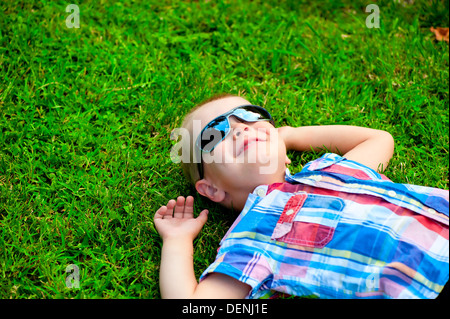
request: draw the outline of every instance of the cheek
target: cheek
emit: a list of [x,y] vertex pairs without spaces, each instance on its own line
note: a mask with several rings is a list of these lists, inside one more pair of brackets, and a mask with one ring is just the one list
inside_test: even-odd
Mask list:
[[256,122],[251,124],[252,128],[256,130],[261,134],[268,135],[272,135],[277,132],[276,128],[269,123],[269,122],[262,121],[260,122]]
[[205,153],[203,156],[203,161],[210,175],[218,177],[221,179],[231,176],[233,177],[237,175],[236,161],[231,152],[231,146],[228,145],[228,143],[224,143],[225,140],[219,145],[210,153]]
[[227,158],[227,149],[226,151],[224,140],[216,146],[212,152],[203,154],[203,159],[204,163],[210,164],[214,163],[215,164],[220,164],[225,162]]

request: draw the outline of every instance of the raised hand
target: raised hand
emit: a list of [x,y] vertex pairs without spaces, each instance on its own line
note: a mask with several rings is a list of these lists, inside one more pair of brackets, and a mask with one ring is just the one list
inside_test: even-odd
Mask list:
[[154,220],[155,226],[158,232],[163,239],[163,240],[172,239],[180,239],[193,240],[198,234],[204,225],[207,219],[208,210],[203,210],[196,219],[194,216],[194,208],[193,210],[194,198],[191,196],[186,197],[180,196],[176,199],[178,200],[170,199],[166,206],[161,206],[154,215]]

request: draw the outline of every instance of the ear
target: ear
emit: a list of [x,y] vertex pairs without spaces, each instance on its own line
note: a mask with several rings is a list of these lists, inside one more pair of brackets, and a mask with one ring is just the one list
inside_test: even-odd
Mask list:
[[195,187],[198,193],[208,198],[213,201],[218,203],[222,202],[225,198],[226,192],[217,187],[210,182],[210,181],[206,179],[202,179],[198,181],[197,181],[195,185]]

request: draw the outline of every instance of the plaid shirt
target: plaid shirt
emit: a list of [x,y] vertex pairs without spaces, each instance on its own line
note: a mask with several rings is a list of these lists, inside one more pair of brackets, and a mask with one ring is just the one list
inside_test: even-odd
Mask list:
[[259,186],[249,197],[243,210],[221,242],[216,260],[203,272],[200,281],[213,271],[226,274],[253,287],[247,298],[260,298],[272,290],[298,296],[316,295],[321,298],[435,298],[443,288],[449,277],[449,232],[448,228],[449,191],[434,188],[394,183],[384,176],[365,166],[330,153],[307,164],[300,173],[293,176],[286,170],[286,182]]

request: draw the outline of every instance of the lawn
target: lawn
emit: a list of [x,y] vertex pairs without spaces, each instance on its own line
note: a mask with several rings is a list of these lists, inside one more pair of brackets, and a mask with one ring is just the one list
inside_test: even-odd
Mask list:
[[[449,27],[449,1],[347,1],[137,1],[84,1],[79,3],[79,28],[68,28],[66,24],[68,1],[1,1],[0,8],[0,298],[159,298],[158,278],[161,241],[153,225],[153,213],[177,195],[195,195],[197,212],[206,207],[210,210],[208,223],[195,242],[195,268],[198,276],[213,261],[218,244],[238,212],[229,213],[198,196],[183,178],[181,168],[170,160],[171,131],[180,126],[183,116],[197,103],[217,93],[241,94],[253,103],[266,107],[274,116],[277,126],[341,124],[365,126],[389,131],[396,140],[395,154],[385,174],[394,181],[449,189],[449,43],[436,41],[430,27]],[[375,2],[379,7],[380,28],[367,28],[365,6]],[[291,172],[296,172],[307,162],[320,154],[291,154]],[[66,286],[68,265],[75,265],[79,271],[79,288]]]

